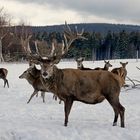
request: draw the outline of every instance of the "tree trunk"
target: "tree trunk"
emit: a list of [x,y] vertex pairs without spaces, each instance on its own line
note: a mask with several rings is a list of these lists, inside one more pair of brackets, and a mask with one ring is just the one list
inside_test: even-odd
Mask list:
[[96,61],[96,48],[93,47],[92,52],[92,61]]
[[110,51],[111,49],[109,45],[108,47],[107,58],[109,61],[110,57]]
[[2,52],[2,39],[0,39],[0,62],[4,62],[4,60]]
[[136,53],[136,62],[138,62],[138,58],[139,50],[137,50]]

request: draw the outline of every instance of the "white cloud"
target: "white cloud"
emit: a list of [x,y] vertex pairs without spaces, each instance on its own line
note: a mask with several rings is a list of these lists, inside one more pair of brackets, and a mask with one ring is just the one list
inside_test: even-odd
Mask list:
[[42,5],[40,5],[33,3],[28,3],[24,4],[17,2],[10,1],[10,2],[5,0],[1,0],[1,2],[3,5],[6,11],[12,15],[13,15],[13,19],[16,23],[16,24],[20,22],[21,21],[25,21],[23,22],[30,23],[32,25],[41,25],[58,24],[64,24],[65,20],[67,20],[69,22],[73,22],[73,21],[77,22],[82,18],[78,16],[77,13],[72,11],[60,9],[60,8],[51,10],[53,9],[52,8],[51,6],[46,4]]
[[21,20],[22,20],[28,23],[31,23],[31,25],[41,25],[60,24],[64,24],[65,19],[66,21],[70,23],[89,22],[102,22],[117,23],[136,24],[140,24],[140,20],[139,16],[140,10],[139,6],[140,2],[139,0],[119,0],[115,1],[111,0],[76,0],[78,1],[72,0],[69,1],[65,0],[60,0],[62,1],[54,0],[33,0],[35,1],[29,0],[0,0],[1,6],[5,6],[4,7],[7,11],[9,13],[13,16],[13,20],[17,23]]

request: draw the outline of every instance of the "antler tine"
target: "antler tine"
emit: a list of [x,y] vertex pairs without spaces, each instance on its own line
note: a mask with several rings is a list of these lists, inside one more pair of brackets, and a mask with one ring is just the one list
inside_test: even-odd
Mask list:
[[[54,39],[53,38],[51,51],[49,58],[51,61],[52,59],[52,63],[57,64],[58,64],[62,57],[66,52],[65,47],[64,40],[62,40],[61,49],[60,47],[56,40]],[[60,50],[55,50],[58,49]]]
[[69,47],[66,35],[64,33],[64,41],[62,42],[65,42],[66,48],[68,51],[68,45]]
[[28,59],[30,57],[32,53],[29,42],[28,41],[27,46],[24,46],[24,50],[27,55]]
[[29,61],[29,66],[34,66],[35,64],[39,64],[39,61],[37,61],[42,59],[42,58],[39,52],[37,45],[37,41],[38,40],[34,41],[35,45],[35,48],[36,54],[33,54],[31,50],[30,45],[28,45],[27,50],[26,50]]
[[39,56],[40,55],[37,45],[37,39],[35,42],[35,46],[36,52]]
[[80,35],[83,35],[84,31],[83,27],[81,33],[77,33]]
[[64,47],[65,48],[64,40],[62,40],[62,48],[61,52],[62,50],[62,55],[66,54],[65,53]]
[[[42,59],[43,58],[40,53],[38,47],[37,43],[38,41],[37,39],[35,42],[36,55],[36,57]],[[44,57],[47,59],[48,59],[48,56]]]
[[88,40],[86,37],[82,36],[84,32],[84,31],[83,27],[81,33],[78,33],[78,29],[77,31],[77,35],[78,37],[76,38],[82,38],[80,39]]
[[71,28],[70,27],[65,20],[65,24],[70,33],[72,32]]
[[50,55],[52,58],[54,56],[55,48],[55,44],[53,40],[52,45],[52,47]]
[[27,51],[30,55],[31,53],[31,49],[29,43],[29,41],[27,47]]
[[78,31],[77,26],[75,26],[76,34],[78,34]]
[[82,36],[84,32],[84,31],[83,27],[81,33],[78,33],[77,25],[76,27],[75,25],[76,34],[80,36]]

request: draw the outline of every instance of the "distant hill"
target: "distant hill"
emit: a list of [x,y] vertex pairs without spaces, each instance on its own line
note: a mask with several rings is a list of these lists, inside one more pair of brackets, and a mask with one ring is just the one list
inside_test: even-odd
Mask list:
[[[119,24],[115,24],[99,23],[81,23],[77,24],[69,24],[69,25],[72,29],[75,28],[76,25],[79,31],[83,29],[81,28],[84,28],[84,31],[87,32],[91,32],[95,31],[93,32],[107,33],[109,30],[113,32],[118,32],[124,30],[128,32],[135,31],[139,31],[140,33],[140,26],[138,25],[131,25]],[[35,32],[44,32],[42,31],[51,32],[63,32],[64,28],[64,25],[54,25],[50,26],[32,26],[32,31]]]

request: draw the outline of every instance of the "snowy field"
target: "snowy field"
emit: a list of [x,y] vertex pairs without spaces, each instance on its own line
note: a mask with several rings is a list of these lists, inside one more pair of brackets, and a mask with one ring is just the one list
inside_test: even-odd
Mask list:
[[[10,88],[3,88],[3,80],[0,80],[0,140],[140,140],[140,89],[136,88],[129,90],[122,89],[120,96],[120,103],[124,106],[126,110],[125,115],[125,128],[120,128],[120,119],[118,119],[118,125],[113,127],[112,124],[114,118],[114,114],[113,110],[109,104],[106,100],[99,104],[95,105],[89,105],[82,103],[78,102],[74,102],[69,118],[69,122],[68,127],[63,127],[64,117],[63,103],[60,104],[56,101],[52,99],[52,93],[46,93],[46,98],[45,96],[46,103],[43,103],[41,97],[34,97],[29,104],[26,103],[34,89],[28,84],[26,80],[18,79],[19,75],[29,66],[27,64],[3,63],[5,64],[0,64],[0,66],[9,69],[8,77]],[[140,80],[140,70],[136,69],[136,66],[140,67],[140,62],[136,62],[136,60],[122,60],[123,63],[127,61],[130,63],[127,65],[128,75],[130,78]],[[94,68],[99,66],[103,67],[104,63],[103,61],[95,62],[88,62],[84,62],[85,67],[89,67]],[[67,67],[76,68],[76,62],[73,61],[69,62],[62,62],[57,66],[60,68],[65,68]],[[114,68],[120,66],[120,60],[112,60],[110,61]]]

